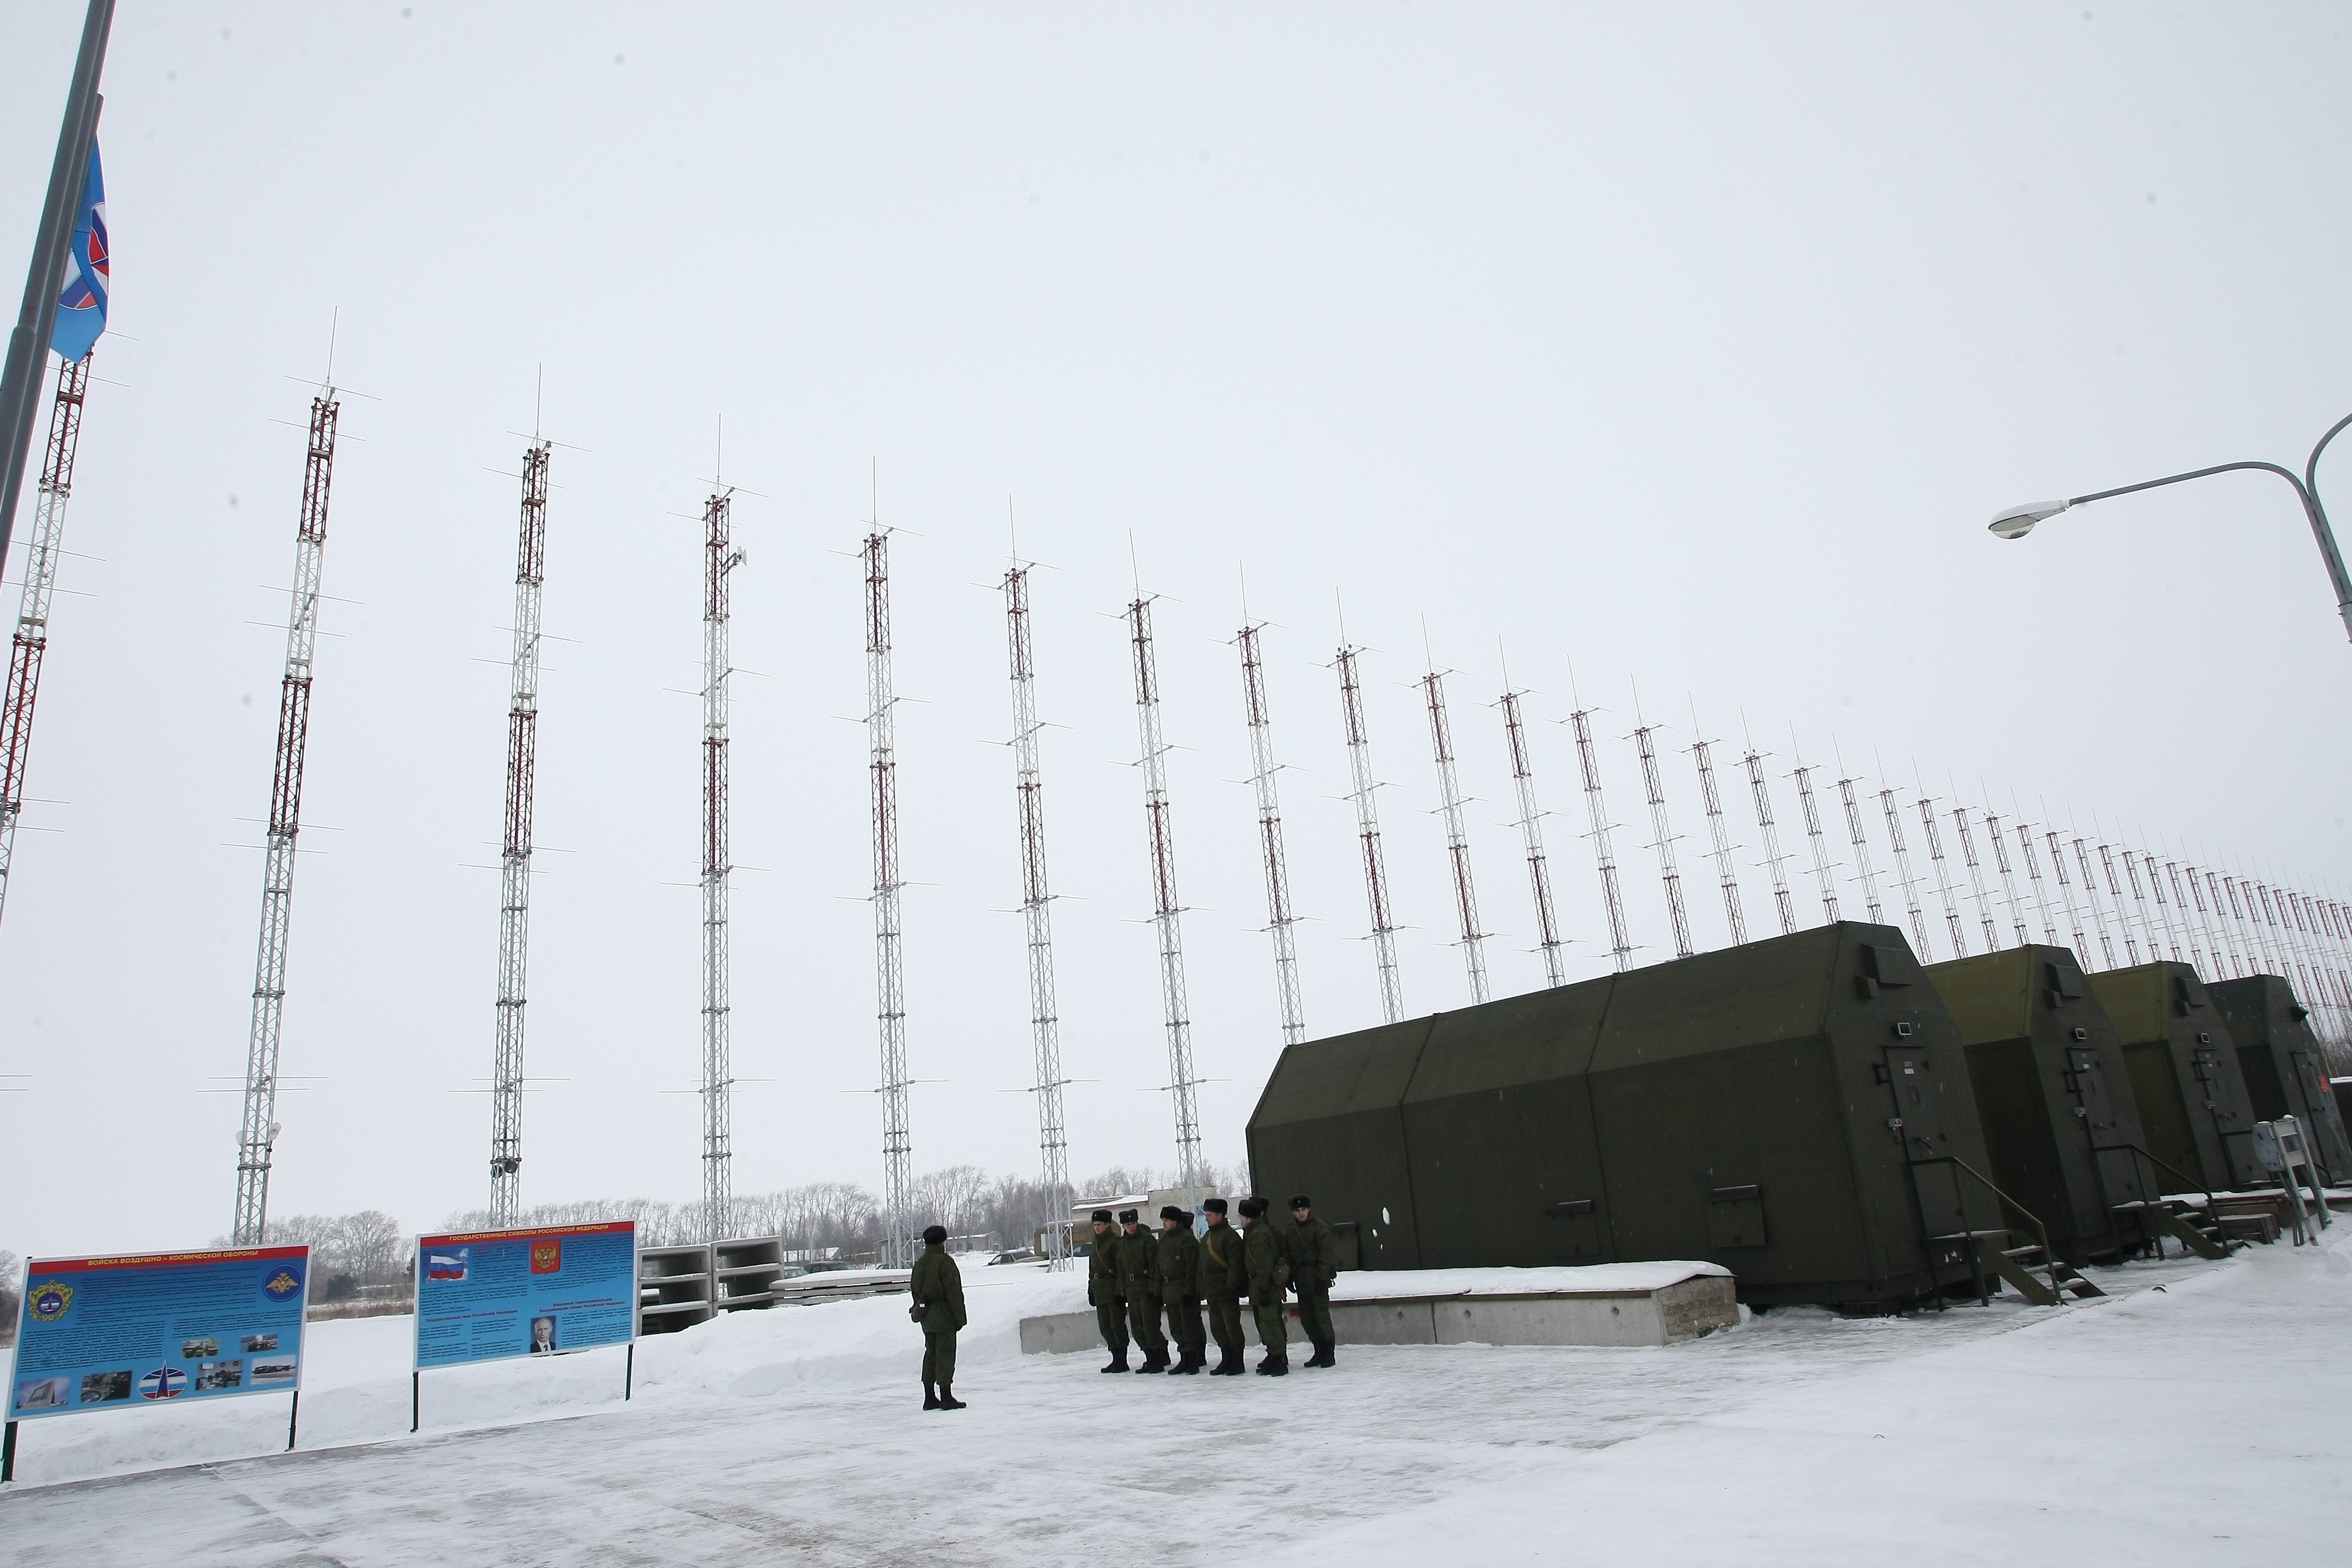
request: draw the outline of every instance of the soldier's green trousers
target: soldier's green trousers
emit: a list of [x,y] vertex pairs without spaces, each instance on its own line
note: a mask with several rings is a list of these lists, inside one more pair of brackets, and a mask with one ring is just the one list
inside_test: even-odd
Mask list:
[[1128,1326],[1127,1305],[1124,1299],[1114,1298],[1096,1307],[1098,1331],[1114,1359],[1124,1360],[1130,1343]]
[[922,1367],[922,1379],[926,1385],[949,1385],[954,1381],[957,1355],[957,1331],[952,1329],[936,1332],[927,1328],[924,1334],[925,1347]]
[[1136,1345],[1142,1350],[1147,1359],[1165,1359],[1169,1343],[1159,1327],[1160,1303],[1156,1297],[1136,1296],[1128,1299],[1130,1334]]
[[1163,1303],[1169,1335],[1181,1353],[1199,1354],[1204,1352],[1206,1341],[1201,1316],[1201,1299],[1193,1296],[1166,1298]]
[[1252,1305],[1261,1342],[1270,1355],[1284,1355],[1286,1351],[1286,1312],[1280,1294],[1269,1292],[1266,1300],[1253,1299]]
[[1328,1288],[1321,1285],[1300,1285],[1296,1290],[1302,1333],[1313,1343],[1330,1342],[1335,1338],[1330,1312]]
[[1237,1356],[1244,1352],[1244,1344],[1239,1297],[1224,1292],[1212,1292],[1205,1300],[1208,1321],[1207,1331],[1223,1354]]

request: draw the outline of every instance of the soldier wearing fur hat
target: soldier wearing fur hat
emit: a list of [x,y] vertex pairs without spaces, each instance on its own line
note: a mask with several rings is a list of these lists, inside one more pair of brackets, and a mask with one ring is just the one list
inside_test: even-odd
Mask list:
[[1244,1228],[1243,1253],[1250,1300],[1265,1355],[1255,1371],[1260,1374],[1285,1375],[1287,1370],[1284,1295],[1290,1267],[1286,1245],[1268,1217],[1265,1199],[1254,1196],[1243,1200],[1240,1208]]
[[1127,1320],[1127,1302],[1121,1288],[1119,1238],[1110,1209],[1097,1207],[1091,1215],[1093,1240],[1089,1250],[1087,1300],[1096,1311],[1098,1330],[1111,1354],[1111,1362],[1099,1371],[1108,1374],[1127,1373],[1129,1339]]
[[924,1230],[925,1252],[916,1260],[910,1277],[910,1317],[920,1326],[926,1342],[921,1373],[926,1393],[924,1408],[954,1410],[967,1407],[953,1395],[958,1331],[967,1323],[959,1268],[945,1249],[947,1231],[935,1224]]
[[1245,1371],[1240,1299],[1248,1289],[1242,1234],[1227,1221],[1227,1201],[1218,1196],[1203,1202],[1207,1227],[1200,1238],[1200,1289],[1208,1312],[1207,1331],[1220,1349],[1220,1363],[1210,1375],[1234,1375]]
[[1290,1199],[1293,1223],[1286,1237],[1293,1285],[1298,1299],[1298,1313],[1302,1331],[1315,1347],[1314,1353],[1304,1364],[1311,1369],[1335,1366],[1335,1340],[1329,1305],[1329,1291],[1336,1279],[1339,1255],[1338,1242],[1328,1225],[1312,1214],[1310,1197],[1301,1193]]
[[1174,1341],[1180,1355],[1169,1371],[1172,1374],[1195,1374],[1205,1366],[1205,1336],[1202,1326],[1198,1273],[1200,1267],[1199,1244],[1192,1229],[1192,1215],[1173,1205],[1161,1208],[1162,1235],[1157,1244],[1155,1260],[1169,1336]]
[[1126,1208],[1118,1214],[1122,1232],[1118,1239],[1121,1291],[1128,1304],[1130,1332],[1145,1356],[1137,1372],[1155,1374],[1168,1371],[1167,1342],[1159,1326],[1160,1307],[1156,1263],[1156,1242],[1151,1233],[1140,1226],[1138,1210]]

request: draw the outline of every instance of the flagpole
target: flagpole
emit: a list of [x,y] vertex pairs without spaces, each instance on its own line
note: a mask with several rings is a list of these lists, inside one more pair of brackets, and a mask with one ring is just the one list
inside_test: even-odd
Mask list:
[[28,457],[28,451],[74,222],[84,188],[101,100],[98,92],[115,0],[90,0],[18,321],[9,337],[4,370],[0,370],[0,563],[5,561]]

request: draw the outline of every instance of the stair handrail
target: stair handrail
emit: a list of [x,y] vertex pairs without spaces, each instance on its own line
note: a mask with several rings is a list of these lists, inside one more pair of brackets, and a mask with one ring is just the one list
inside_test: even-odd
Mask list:
[[1943,1154],[1909,1162],[1914,1165],[1948,1163],[1978,1182],[2001,1203],[2029,1222],[2039,1241],[2053,1295],[2063,1300],[2064,1292],[2056,1274],[2057,1260],[2048,1240],[2046,1226],[2033,1212],[2002,1190],[1989,1177],[1955,1154]]
[[[2143,1157],[2153,1166],[2183,1179],[2189,1184],[2183,1189],[2202,1192],[2206,1201],[2205,1214],[2210,1217],[2213,1215],[2214,1193],[2199,1179],[2164,1161],[2138,1144],[2126,1141],[2115,1143],[2093,1146],[2094,1155],[2109,1152],[2126,1152],[2135,1158],[2135,1178],[2138,1176],[2137,1161]],[[2148,1231],[2143,1215],[2143,1229],[2155,1242],[2159,1260],[2163,1256],[2161,1234]],[[2142,1197],[2138,1202],[2143,1211],[2152,1209],[2160,1194]]]

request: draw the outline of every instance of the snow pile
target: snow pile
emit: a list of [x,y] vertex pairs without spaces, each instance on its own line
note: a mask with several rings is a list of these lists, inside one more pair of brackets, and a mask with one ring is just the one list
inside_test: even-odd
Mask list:
[[1580,1266],[1343,1272],[1331,1292],[1334,1301],[1395,1298],[1564,1293],[1618,1293],[1658,1290],[1696,1277],[1731,1277],[1731,1270],[1715,1264],[1697,1261],[1656,1261]]

